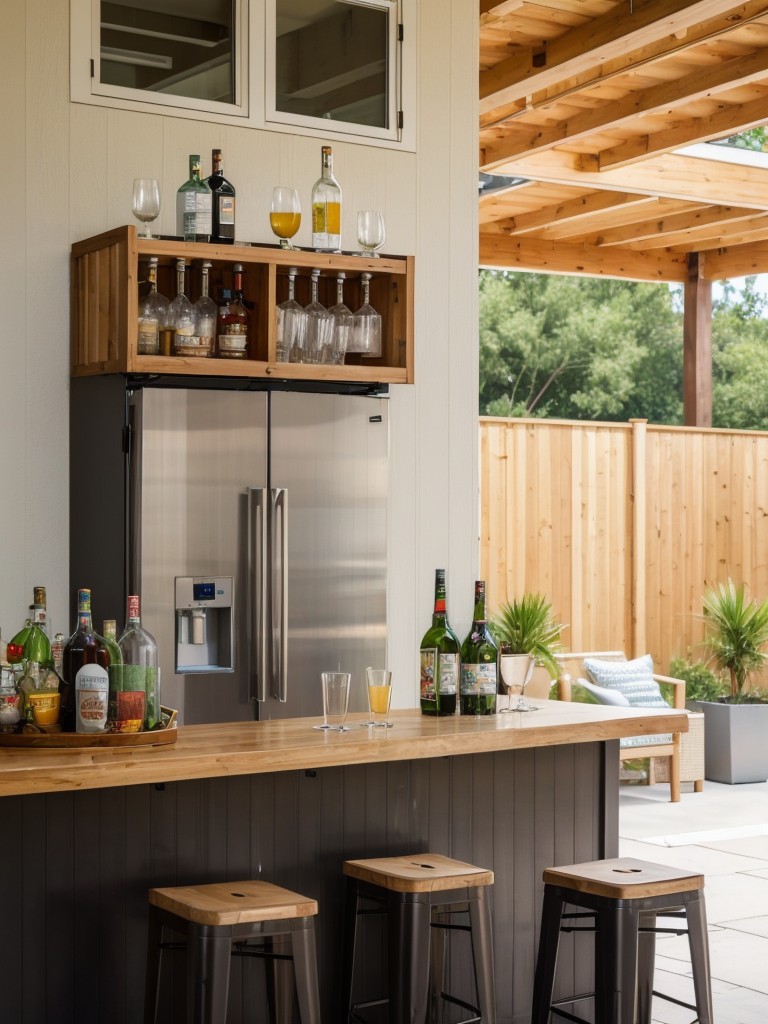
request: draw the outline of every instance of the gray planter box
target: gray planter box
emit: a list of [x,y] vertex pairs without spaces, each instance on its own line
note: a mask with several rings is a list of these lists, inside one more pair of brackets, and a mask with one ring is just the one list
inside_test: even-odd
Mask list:
[[768,705],[733,705],[699,701],[696,707],[705,714],[705,779],[712,781],[730,784],[764,782],[768,780]]

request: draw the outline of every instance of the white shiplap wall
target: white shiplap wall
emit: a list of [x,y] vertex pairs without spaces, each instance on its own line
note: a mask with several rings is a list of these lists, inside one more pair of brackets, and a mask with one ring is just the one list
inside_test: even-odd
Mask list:
[[[21,623],[35,583],[47,585],[52,626],[68,633],[68,463],[70,443],[88,457],[87,419],[79,436],[68,437],[68,252],[71,242],[130,221],[130,188],[135,176],[158,176],[165,197],[160,230],[174,231],[173,195],[186,173],[187,153],[223,148],[226,173],[238,188],[238,234],[246,239],[271,241],[267,213],[273,183],[294,183],[306,201],[320,164],[318,139],[69,103],[69,7],[60,0],[27,0],[10,8],[0,33],[1,138],[5,141],[6,182],[0,219],[0,601],[0,625],[7,640]],[[385,211],[388,251],[416,254],[416,386],[392,388],[389,542],[389,663],[395,674],[397,705],[412,705],[416,698],[416,648],[430,617],[434,567],[445,566],[449,574],[449,613],[460,634],[468,627],[477,557],[477,468],[476,145],[477,9],[463,0],[410,0],[418,5],[418,103],[416,153],[334,142],[335,167],[344,189],[344,237],[353,238],[355,210],[371,206]],[[98,501],[99,469],[94,467],[92,491],[82,500]],[[297,244],[310,241],[306,217]]]

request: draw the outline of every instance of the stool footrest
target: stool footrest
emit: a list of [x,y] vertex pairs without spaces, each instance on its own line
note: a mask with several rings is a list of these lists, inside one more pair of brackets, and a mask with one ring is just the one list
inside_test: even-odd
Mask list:
[[553,1004],[550,1009],[552,1014],[556,1015],[572,1022],[575,1024],[590,1024],[586,1019],[570,1013],[560,1008]]
[[652,995],[687,1009],[693,1010],[695,1012],[698,1008],[694,1005],[661,992],[652,989]]

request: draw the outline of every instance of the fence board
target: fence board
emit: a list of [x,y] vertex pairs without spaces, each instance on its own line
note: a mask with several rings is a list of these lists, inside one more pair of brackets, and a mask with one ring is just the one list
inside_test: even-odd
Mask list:
[[[652,654],[658,670],[667,671],[670,659],[688,653],[703,657],[701,601],[705,586],[729,578],[746,583],[753,597],[768,597],[768,433],[628,424],[576,423],[559,421],[481,418],[481,575],[487,580],[490,609],[527,591],[541,591],[552,601],[557,617],[568,626],[562,641],[572,650],[620,649],[636,653],[636,639]],[[633,609],[634,594],[645,595],[644,606]],[[638,430],[645,431],[642,443],[636,441]]]

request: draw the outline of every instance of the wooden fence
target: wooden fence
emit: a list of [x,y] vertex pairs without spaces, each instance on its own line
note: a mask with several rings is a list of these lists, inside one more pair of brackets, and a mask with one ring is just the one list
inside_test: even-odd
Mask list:
[[570,650],[624,649],[628,655],[651,652],[658,671],[667,671],[671,657],[685,656],[691,647],[695,656],[703,656],[702,594],[706,585],[729,578],[746,582],[753,597],[768,597],[768,433],[657,426],[639,420],[626,424],[480,418],[481,537],[480,544],[481,575],[487,582],[490,609],[528,590],[546,593],[565,629],[562,642]]

